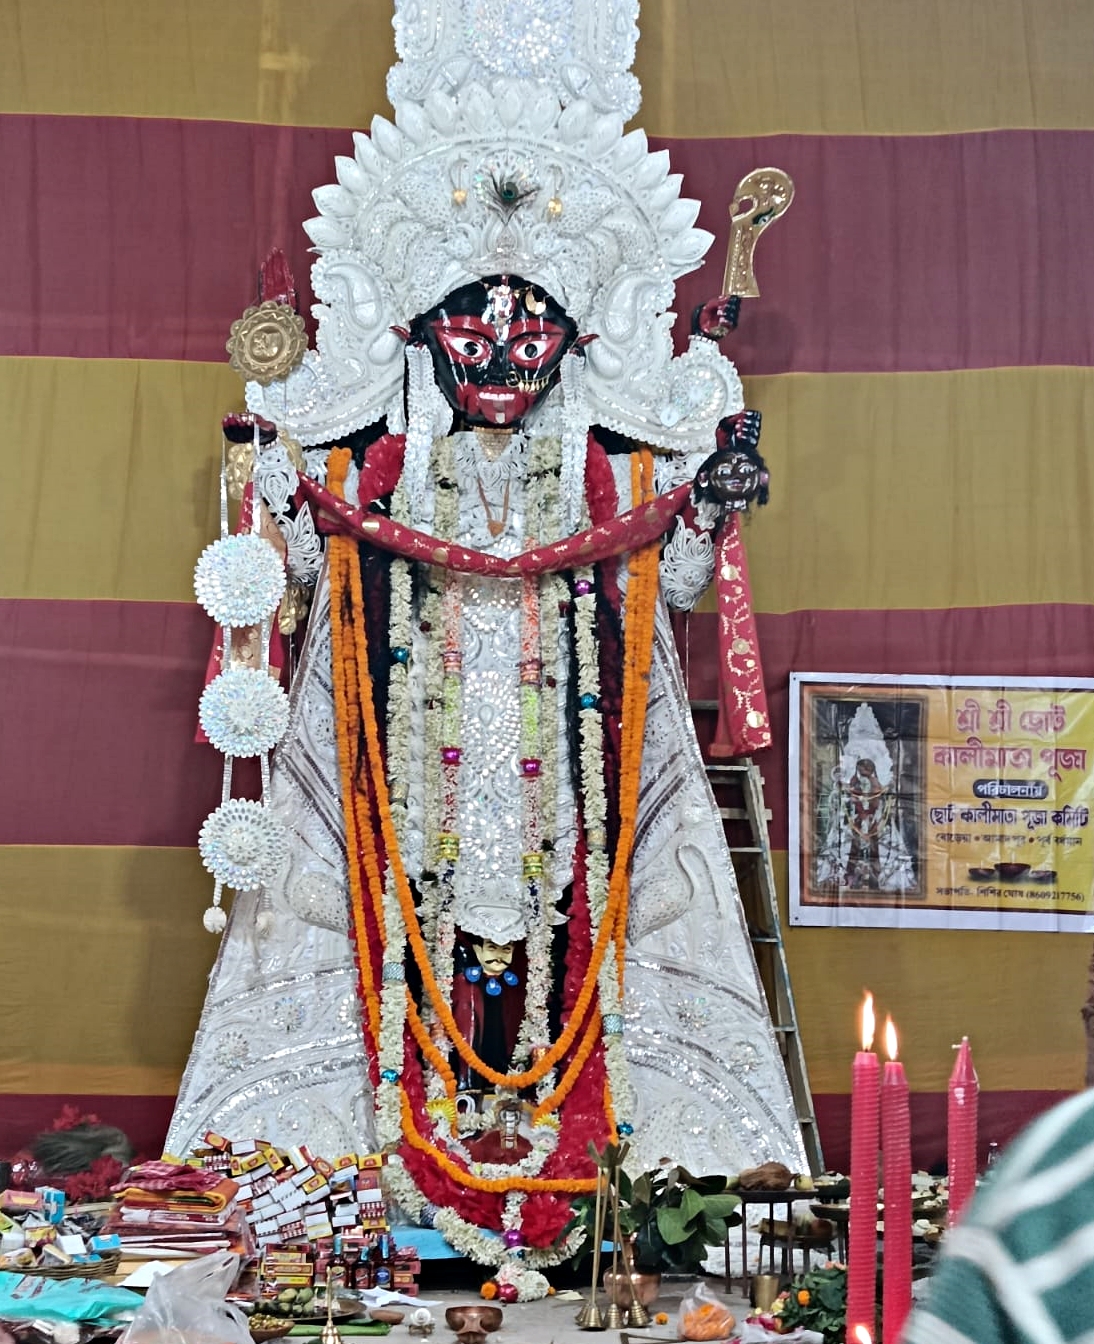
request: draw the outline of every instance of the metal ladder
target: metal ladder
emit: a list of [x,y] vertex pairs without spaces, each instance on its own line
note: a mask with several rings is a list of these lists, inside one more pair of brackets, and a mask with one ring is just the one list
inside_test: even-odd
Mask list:
[[[761,771],[748,757],[734,761],[706,763],[706,770],[725,828],[754,954],[789,1082],[811,1174],[816,1175],[825,1170],[782,935],[777,893],[767,826],[771,815],[765,804]],[[693,702],[693,709],[706,708],[705,702]]]

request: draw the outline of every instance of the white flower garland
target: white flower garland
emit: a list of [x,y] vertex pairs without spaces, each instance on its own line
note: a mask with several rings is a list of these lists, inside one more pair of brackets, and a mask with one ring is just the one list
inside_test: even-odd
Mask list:
[[612,1102],[618,1123],[628,1123],[635,1113],[637,1100],[630,1074],[622,1032],[610,1032],[605,1028],[603,1035],[605,1069]]
[[396,556],[391,562],[390,575],[389,646],[393,654],[389,674],[387,709],[387,760],[389,793],[395,830],[401,844],[405,844],[406,836],[412,730],[410,684],[410,663],[412,656],[411,604],[412,580],[410,563]]
[[[603,736],[599,702],[600,689],[595,631],[595,594],[591,588],[592,570],[581,570],[575,576],[575,589],[590,585],[588,592],[575,592],[575,635],[578,657],[578,694],[581,705],[592,698],[592,706],[579,709],[580,731],[580,765],[588,845],[587,886],[591,921],[591,936],[594,943],[605,915],[610,879],[606,832],[607,800],[603,776]],[[606,1075],[616,1114],[622,1108],[627,1116],[633,1114],[633,1093],[620,1031],[607,1029],[622,1023],[622,989],[620,985],[615,940],[611,938],[602,961],[598,981]]]
[[589,428],[589,415],[585,386],[585,359],[583,351],[571,350],[563,358],[560,374],[563,396],[563,423],[561,493],[565,511],[565,524],[567,535],[577,531],[586,506],[585,489],[587,443]]
[[[421,586],[421,625],[427,626],[424,685],[425,700],[423,794],[424,870],[419,880],[420,920],[424,940],[430,952],[433,974],[447,1003],[451,1001],[454,925],[451,914],[452,898],[451,886],[456,860],[445,860],[442,867],[435,839],[442,829],[439,757],[441,741],[440,714],[427,708],[440,703],[443,675],[443,638],[442,599],[432,571],[423,571]],[[446,1053],[448,1045],[444,1030],[428,1000],[423,1006],[424,1021],[438,1049]],[[444,1081],[430,1066],[425,1065],[428,1097],[435,1100],[445,1096]]]
[[381,1148],[397,1145],[402,1137],[401,1077],[403,1064],[407,1008],[405,980],[401,974],[406,958],[406,931],[401,908],[389,865],[385,881],[383,897],[384,937],[383,963],[384,971],[380,995],[380,1027],[378,1047],[379,1082],[376,1095],[377,1137]]
[[440,703],[443,674],[442,653],[443,646],[442,605],[440,591],[435,585],[433,572],[424,571],[420,585],[420,625],[425,629],[423,695],[425,703],[422,777],[420,783],[422,791],[423,874],[419,881],[420,921],[427,944],[431,946],[441,899],[437,868],[436,837],[441,829],[440,812],[441,801],[439,759],[441,740],[440,716],[427,707]]
[[[533,1048],[549,1044],[547,1008],[552,979],[551,957],[558,893],[551,853],[545,850],[542,837],[556,835],[558,744],[557,688],[559,677],[558,604],[563,587],[556,575],[544,575],[538,582],[538,606],[540,681],[536,694],[536,749],[532,753],[540,759],[540,773],[535,785],[536,829],[542,869],[538,882],[540,917],[529,929],[526,941],[528,965],[525,996],[525,1010],[514,1051],[514,1064],[530,1060]],[[536,527],[536,535],[550,540],[559,536],[559,440],[550,438],[533,441],[528,454],[528,486],[526,503],[530,527]],[[552,1094],[557,1080],[553,1068],[537,1085],[537,1102]]]
[[453,1247],[463,1255],[481,1265],[504,1267],[507,1277],[503,1280],[499,1271],[498,1280],[512,1282],[520,1276],[520,1269],[508,1268],[515,1265],[537,1275],[536,1285],[541,1288],[537,1295],[524,1297],[518,1300],[536,1300],[547,1295],[549,1284],[537,1270],[553,1267],[572,1257],[581,1244],[584,1234],[579,1228],[567,1235],[556,1247],[537,1248],[523,1247],[520,1262],[514,1259],[502,1240],[495,1234],[487,1233],[464,1220],[455,1210],[446,1207],[437,1210],[432,1223]]
[[607,849],[607,801],[603,772],[603,729],[601,717],[598,648],[595,625],[595,594],[592,568],[583,567],[574,574],[574,622],[577,663],[577,694],[579,702],[579,762],[588,850],[588,869],[587,886],[593,935],[604,917],[607,901],[609,872]]
[[523,1302],[540,1300],[548,1295],[550,1286],[546,1277],[517,1258],[510,1257],[508,1261],[500,1267],[495,1277],[496,1282],[501,1285],[509,1284],[517,1289],[517,1301]]
[[[512,1261],[510,1250],[500,1236],[483,1230],[465,1220],[451,1207],[441,1207],[433,1213],[432,1224],[452,1247],[466,1257],[485,1267],[500,1267]],[[390,1158],[383,1171],[383,1183],[385,1191],[413,1221],[420,1223],[428,1205],[399,1158]],[[531,1269],[548,1268],[571,1258],[581,1244],[583,1232],[576,1228],[556,1246],[543,1248],[522,1248],[522,1261]],[[541,1296],[546,1296],[547,1288],[545,1279]]]

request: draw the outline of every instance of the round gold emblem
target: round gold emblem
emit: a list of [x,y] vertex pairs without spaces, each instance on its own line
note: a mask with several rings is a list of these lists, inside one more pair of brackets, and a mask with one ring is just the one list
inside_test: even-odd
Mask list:
[[307,348],[307,339],[303,319],[287,304],[272,300],[268,300],[255,307],[248,308],[240,319],[232,324],[226,348],[230,356],[230,366],[246,380],[257,382],[264,386],[275,380],[283,378],[300,362]]

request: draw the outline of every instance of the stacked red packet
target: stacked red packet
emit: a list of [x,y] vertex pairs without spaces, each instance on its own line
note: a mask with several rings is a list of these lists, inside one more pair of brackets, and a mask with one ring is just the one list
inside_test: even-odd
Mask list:
[[254,1259],[254,1247],[249,1224],[239,1201],[239,1184],[221,1171],[197,1169],[187,1164],[162,1161],[142,1163],[126,1172],[104,1231],[117,1237],[124,1256],[169,1258],[208,1254],[217,1251],[234,1251],[244,1263]]

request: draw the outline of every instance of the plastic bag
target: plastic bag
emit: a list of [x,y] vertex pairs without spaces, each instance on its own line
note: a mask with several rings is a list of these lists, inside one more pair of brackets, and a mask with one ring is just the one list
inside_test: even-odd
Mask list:
[[74,1322],[106,1320],[122,1313],[131,1315],[143,1305],[143,1297],[128,1290],[85,1279],[51,1279],[30,1275],[24,1276],[2,1273],[0,1277],[0,1319],[25,1320],[41,1318]]
[[701,1279],[690,1292],[685,1295],[680,1304],[678,1320],[678,1334],[681,1339],[699,1341],[727,1340],[736,1326],[736,1319],[728,1305],[714,1294]]
[[741,1323],[739,1330],[739,1344],[824,1344],[824,1334],[803,1328],[784,1334],[774,1330],[767,1329],[760,1323],[750,1320],[746,1320]]
[[240,1256],[230,1252],[217,1252],[183,1264],[154,1280],[150,1286],[141,1308],[118,1344],[252,1344],[247,1319],[240,1309],[223,1300],[237,1278]]

